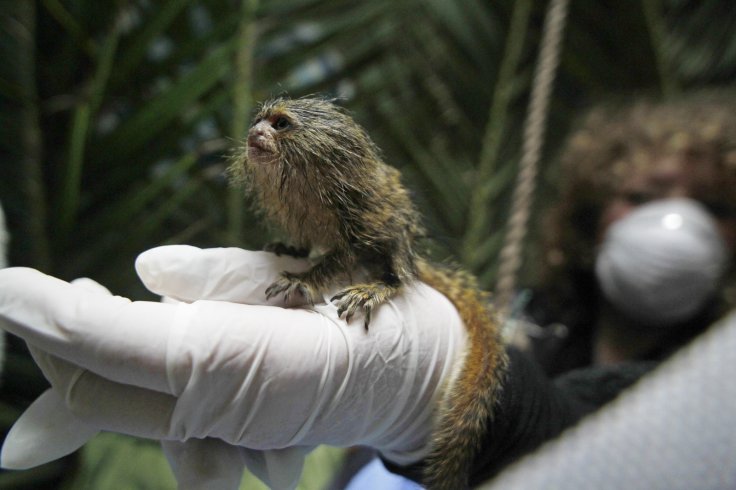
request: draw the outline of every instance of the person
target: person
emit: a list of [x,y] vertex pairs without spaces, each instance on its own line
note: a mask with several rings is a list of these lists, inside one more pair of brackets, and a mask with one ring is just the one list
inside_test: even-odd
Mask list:
[[[135,302],[110,295],[103,287],[87,281],[69,284],[33,270],[13,268],[0,271],[0,313],[6,329],[24,338],[52,386],[20,419],[6,439],[0,458],[3,467],[29,467],[72,451],[100,429],[160,440],[182,488],[235,488],[246,465],[274,488],[293,488],[304,453],[317,444],[374,447],[390,470],[417,479],[431,430],[432,404],[464,346],[465,336],[456,311],[440,294],[420,284],[409,288],[377,311],[368,334],[339,318],[329,299],[313,307],[264,302],[264,290],[281,270],[298,270],[305,263],[268,254],[232,249],[202,250],[184,246],[166,246],[145,252],[136,263],[140,278],[152,292],[178,300],[178,304]],[[484,442],[473,465],[470,484],[485,481],[602,405],[650,369],[649,365],[636,364],[588,370],[583,377],[552,382],[525,355],[510,346],[508,370],[493,419],[488,421]]]
[[[736,251],[736,128],[736,99],[730,91],[702,91],[663,103],[645,99],[621,106],[605,105],[592,109],[561,151],[559,172],[561,187],[558,203],[549,213],[543,235],[541,278],[528,310],[532,323],[548,327],[536,330],[531,338],[532,353],[551,377],[578,368],[631,361],[659,362],[696,336],[736,304],[736,282],[733,271],[733,258]],[[661,221],[667,216],[688,216],[685,223]]]

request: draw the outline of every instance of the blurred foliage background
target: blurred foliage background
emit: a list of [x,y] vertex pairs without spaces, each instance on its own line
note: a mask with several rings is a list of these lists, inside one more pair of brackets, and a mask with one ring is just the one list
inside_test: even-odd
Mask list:
[[[423,212],[439,258],[452,257],[479,275],[483,285],[492,288],[521,146],[521,134],[547,1],[537,0],[371,0],[0,0],[0,197],[11,235],[9,264],[35,267],[63,279],[91,276],[116,293],[138,299],[154,299],[138,284],[132,265],[137,253],[159,244],[186,243],[204,247],[225,246],[260,247],[268,238],[245,206],[240,191],[229,189],[223,175],[227,154],[246,131],[254,104],[272,95],[324,94],[339,97],[383,149],[387,161],[401,169]],[[543,184],[534,203],[539,211],[559,178],[553,165],[555,151],[580,109],[600,100],[643,93],[674,97],[681,91],[708,85],[732,84],[736,73],[736,11],[730,0],[600,0],[572,2],[552,103],[543,162]],[[46,384],[20,344],[11,339],[0,394],[0,423],[5,431]],[[59,483],[76,463],[74,458],[25,472],[0,473],[0,488],[48,488]],[[479,180],[481,156],[487,166]]]

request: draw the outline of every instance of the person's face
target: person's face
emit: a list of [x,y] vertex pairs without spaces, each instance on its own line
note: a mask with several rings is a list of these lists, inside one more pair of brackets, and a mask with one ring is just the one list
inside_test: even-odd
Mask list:
[[714,164],[694,157],[688,158],[675,155],[658,157],[649,165],[634,166],[630,165],[626,167],[626,174],[622,177],[618,192],[604,209],[599,224],[597,237],[599,244],[605,232],[612,223],[627,215],[631,210],[644,203],[659,199],[677,197],[687,197],[699,201],[709,209],[718,223],[722,236],[731,250],[736,250],[736,216],[733,212],[736,205],[736,196],[732,193],[723,193],[724,184],[720,181],[722,177]]

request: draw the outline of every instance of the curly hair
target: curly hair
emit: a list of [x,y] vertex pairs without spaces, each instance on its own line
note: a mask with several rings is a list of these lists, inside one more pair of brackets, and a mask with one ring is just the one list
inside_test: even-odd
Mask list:
[[736,225],[736,93],[729,91],[696,92],[666,103],[644,98],[626,106],[601,105],[591,110],[571,134],[562,150],[559,162],[560,193],[556,206],[551,209],[544,224],[542,287],[558,295],[558,302],[569,304],[571,300],[580,301],[581,295],[591,299],[591,293],[579,289],[590,287],[590,280],[577,284],[585,275],[591,275],[601,217],[606,205],[621,192],[622,181],[633,172],[652,166],[659,158],[672,156],[703,164],[713,164],[719,177],[714,184],[696,196],[717,217],[732,218]]

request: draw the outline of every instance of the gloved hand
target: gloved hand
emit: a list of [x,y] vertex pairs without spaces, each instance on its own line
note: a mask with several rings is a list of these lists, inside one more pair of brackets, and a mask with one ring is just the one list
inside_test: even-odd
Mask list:
[[[141,255],[135,267],[149,290],[182,302],[178,304],[139,302],[112,296],[96,283],[70,284],[29,269],[13,268],[0,271],[0,316],[6,329],[28,341],[32,354],[53,387],[28,410],[7,438],[1,458],[4,467],[30,467],[74,450],[99,429],[161,440],[181,488],[233,488],[246,464],[276,489],[294,485],[294,474],[274,465],[298,467],[307,449],[319,444],[372,446],[397,464],[409,464],[424,457],[434,404],[467,340],[459,315],[444,296],[418,282],[375,312],[367,333],[358,317],[346,324],[328,300],[335,291],[325,293],[325,303],[309,307],[266,305],[264,292],[282,270],[295,271],[309,266],[305,262],[264,253],[230,249],[200,250],[186,245],[155,248]],[[69,409],[54,419],[54,411],[61,403]],[[69,423],[79,428],[71,436]]]

